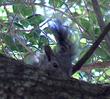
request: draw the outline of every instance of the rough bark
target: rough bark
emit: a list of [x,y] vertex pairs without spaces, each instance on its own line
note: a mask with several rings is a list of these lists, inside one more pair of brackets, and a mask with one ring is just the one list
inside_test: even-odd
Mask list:
[[73,78],[69,79],[62,79],[52,78],[51,75],[46,74],[45,72],[40,70],[34,66],[24,64],[22,61],[20,61],[7,57],[3,55],[0,55],[0,99],[110,99],[110,85],[108,84],[102,84],[104,85],[98,84],[92,84],[82,81]]

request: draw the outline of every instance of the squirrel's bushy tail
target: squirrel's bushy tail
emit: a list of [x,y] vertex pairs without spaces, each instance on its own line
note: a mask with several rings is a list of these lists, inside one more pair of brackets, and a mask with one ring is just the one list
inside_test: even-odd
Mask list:
[[53,33],[53,35],[54,35],[58,45],[59,49],[59,53],[66,54],[71,58],[72,57],[75,55],[75,48],[74,44],[71,40],[70,37],[71,39],[72,34],[71,34],[69,29],[66,25],[65,27],[62,22],[60,21],[62,20],[57,19],[55,20],[54,20],[50,26],[49,26]]

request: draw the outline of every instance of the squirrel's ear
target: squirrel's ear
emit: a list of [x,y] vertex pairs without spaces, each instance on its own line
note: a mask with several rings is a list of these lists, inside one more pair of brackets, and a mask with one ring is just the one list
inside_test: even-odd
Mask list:
[[51,61],[53,56],[54,56],[54,54],[50,46],[49,45],[45,45],[44,48],[46,55],[48,59],[48,61]]

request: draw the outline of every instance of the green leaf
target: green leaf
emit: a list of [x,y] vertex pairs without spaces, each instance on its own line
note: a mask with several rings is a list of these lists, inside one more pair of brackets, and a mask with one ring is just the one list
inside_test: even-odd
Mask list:
[[109,55],[107,55],[105,51],[101,48],[97,48],[97,50],[95,52],[96,55],[101,57],[100,58],[100,59],[107,60],[107,59]]
[[23,52],[27,50],[20,44],[18,44],[20,43],[11,36],[6,34],[2,34],[3,37],[4,35],[4,41],[7,46],[8,44],[8,46],[11,50],[15,50],[21,52]]
[[20,24],[16,22],[13,23],[18,27],[23,29],[24,28],[23,25]]
[[27,27],[31,24],[25,19],[23,20],[20,21],[20,23],[24,26],[22,27]]
[[22,5],[18,4],[14,5],[13,4],[13,9],[14,13],[20,14],[24,16],[24,17],[27,16],[32,15],[33,10],[31,6],[23,4]]
[[110,70],[109,68],[106,72],[107,75],[110,76]]
[[2,35],[4,38],[4,40],[7,45],[10,45],[14,43],[13,40],[13,38],[9,35],[2,34],[4,35]]
[[91,26],[90,22],[89,21],[89,20],[82,18],[80,20],[81,24],[86,30],[90,30]]
[[0,3],[2,3],[6,0],[0,0]]
[[89,23],[97,24],[97,19],[95,14],[94,13],[90,13],[89,16],[89,21],[90,19]]
[[43,35],[41,35],[39,39],[39,46],[41,49],[44,45],[48,44],[48,39]]
[[40,29],[37,29],[32,31],[28,34],[25,34],[25,36],[32,45],[36,45],[38,41],[41,31]]
[[44,21],[44,17],[39,14],[34,14],[36,15],[29,16],[27,19],[30,23],[33,27],[34,26],[38,25],[42,22]]
[[55,7],[61,7],[63,4],[63,0],[49,0],[49,4]]

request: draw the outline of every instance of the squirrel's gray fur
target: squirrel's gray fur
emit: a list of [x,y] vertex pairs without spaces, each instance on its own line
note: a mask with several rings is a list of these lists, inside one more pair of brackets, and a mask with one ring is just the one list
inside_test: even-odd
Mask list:
[[74,45],[70,39],[69,36],[70,38],[71,34],[68,27],[64,26],[62,22],[58,19],[54,19],[56,20],[52,20],[51,23],[50,25],[49,23],[49,27],[51,31],[52,31],[57,43],[58,51],[56,52],[52,52],[54,51],[50,49],[52,48],[48,48],[50,46],[47,46],[47,51],[46,53],[46,48],[45,51],[46,54],[41,55],[42,58],[39,58],[40,61],[39,62],[37,65],[39,68],[43,70],[48,72],[51,75],[57,78],[66,78],[71,76],[72,72],[72,60],[75,53]]

